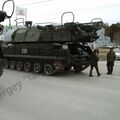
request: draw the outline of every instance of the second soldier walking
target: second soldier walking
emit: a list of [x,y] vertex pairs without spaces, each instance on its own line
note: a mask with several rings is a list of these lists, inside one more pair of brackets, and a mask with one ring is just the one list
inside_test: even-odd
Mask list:
[[114,50],[113,52],[113,48],[110,48],[109,52],[107,54],[107,70],[108,70],[107,74],[112,74],[113,70],[114,63],[116,56]]

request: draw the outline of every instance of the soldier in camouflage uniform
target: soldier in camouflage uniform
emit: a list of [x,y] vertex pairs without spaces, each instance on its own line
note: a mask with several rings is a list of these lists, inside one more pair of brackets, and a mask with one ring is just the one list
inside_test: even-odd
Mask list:
[[96,70],[98,76],[102,75],[101,74],[99,71],[98,65],[99,57],[98,52],[97,54],[97,49],[95,49],[92,55],[91,59],[91,63],[90,70],[89,77],[93,77],[92,73],[94,66]]
[[114,63],[116,56],[114,50],[113,52],[113,48],[110,48],[109,52],[107,54],[107,70],[108,70],[107,74],[112,74],[113,70]]

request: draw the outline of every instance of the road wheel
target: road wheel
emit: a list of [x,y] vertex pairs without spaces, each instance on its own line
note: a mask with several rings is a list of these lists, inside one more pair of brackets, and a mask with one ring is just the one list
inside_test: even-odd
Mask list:
[[33,67],[35,73],[39,73],[41,70],[41,65],[39,63],[35,63]]
[[30,62],[26,62],[24,65],[24,69],[27,73],[28,72],[31,70],[31,63]]
[[54,66],[51,64],[45,64],[44,67],[44,73],[47,75],[52,75],[54,72]]
[[22,70],[23,66],[22,62],[20,61],[19,60],[16,64],[16,69],[18,70]]
[[10,61],[10,69],[13,70],[15,69],[15,61]]

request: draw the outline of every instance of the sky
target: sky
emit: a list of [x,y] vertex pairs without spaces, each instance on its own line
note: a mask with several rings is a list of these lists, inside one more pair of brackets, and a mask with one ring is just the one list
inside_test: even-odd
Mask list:
[[[29,0],[31,1],[25,0],[14,0],[16,6],[23,8],[27,8],[27,20],[33,21],[33,23],[41,23],[45,22],[60,23],[61,25],[61,17],[64,12],[66,12],[70,11],[74,13],[75,18],[75,22],[84,23],[89,22],[94,18],[100,18],[102,19],[104,23],[112,24],[115,23],[120,22],[120,1],[118,0],[79,0]],[[72,14],[65,14],[63,18],[63,22],[71,22],[73,18]],[[7,13],[11,12],[11,4],[7,4],[5,8],[5,11],[9,12]],[[11,20],[12,24],[15,24],[14,19],[16,19],[16,14],[14,11],[14,14]],[[0,3],[0,9],[2,5],[2,4],[4,1],[5,0],[1,0]],[[4,24],[7,24],[8,20],[6,20]],[[23,16],[17,16],[17,18],[21,17]]]

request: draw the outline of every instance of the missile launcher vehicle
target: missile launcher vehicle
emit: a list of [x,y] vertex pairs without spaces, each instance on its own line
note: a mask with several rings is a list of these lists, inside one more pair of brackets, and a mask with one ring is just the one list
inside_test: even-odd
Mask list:
[[[33,25],[32,27],[32,22],[30,21],[26,21],[25,23],[25,27],[18,28],[14,30],[11,34],[11,41],[10,41],[6,43],[6,47],[3,48],[4,54],[4,56],[6,60],[6,68],[21,70],[23,70],[27,72],[32,71],[36,73],[38,73],[42,72],[47,75],[52,75],[58,72],[63,71],[70,71],[71,69],[76,72],[80,72],[89,67],[91,58],[92,52],[91,48],[88,45],[88,43],[93,42],[98,38],[96,31],[101,28],[102,20],[100,19],[96,22],[95,23],[93,19],[90,23],[80,23],[74,22],[74,14],[71,12],[65,12],[61,17],[61,25],[54,25],[50,24],[46,25]],[[71,13],[73,16],[73,21],[68,23],[63,23],[63,15],[68,13]]]

